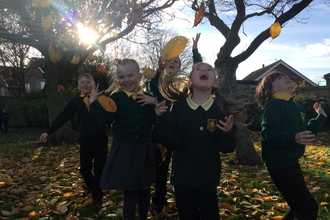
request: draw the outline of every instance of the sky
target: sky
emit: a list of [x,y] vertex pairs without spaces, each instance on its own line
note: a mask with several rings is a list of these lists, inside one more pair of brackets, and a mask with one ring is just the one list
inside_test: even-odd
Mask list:
[[[325,5],[323,0],[314,0],[311,4],[311,9],[306,9],[295,18],[308,18],[304,23],[300,23],[294,20],[292,20],[285,24],[279,36],[274,39],[270,38],[263,42],[261,46],[246,60],[239,65],[236,74],[238,80],[242,79],[249,74],[265,65],[266,66],[275,62],[281,59],[293,68],[317,84],[321,85],[325,85],[324,75],[330,72],[330,8]],[[210,25],[207,19],[203,18],[202,23],[193,29],[194,11],[186,9],[181,12],[177,12],[176,16],[181,18],[167,24],[166,28],[173,28],[181,35],[191,39],[195,37],[196,33],[202,33],[198,45],[198,49],[205,61],[213,65],[217,53],[224,42],[224,38],[214,27]],[[263,17],[247,20],[244,24],[244,34],[242,28],[240,31],[241,43],[237,46],[232,55],[238,54],[245,49],[260,32],[271,26],[273,20]],[[225,20],[225,17],[219,17]]]

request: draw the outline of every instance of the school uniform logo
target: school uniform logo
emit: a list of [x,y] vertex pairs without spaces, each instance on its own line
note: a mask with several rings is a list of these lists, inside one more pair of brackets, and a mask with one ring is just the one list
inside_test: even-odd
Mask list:
[[300,112],[302,120],[303,120],[304,123],[305,121],[305,113],[301,112]]
[[207,127],[207,131],[208,130],[212,132],[216,130],[216,127],[217,119],[208,119]]

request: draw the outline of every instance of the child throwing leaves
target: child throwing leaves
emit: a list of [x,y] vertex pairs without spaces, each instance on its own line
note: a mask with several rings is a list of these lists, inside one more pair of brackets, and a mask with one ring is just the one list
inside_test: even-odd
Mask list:
[[299,164],[299,160],[304,154],[306,145],[312,144],[316,140],[315,136],[321,128],[326,120],[327,115],[324,111],[320,104],[316,102],[313,106],[317,114],[317,117],[307,121],[305,110],[293,100],[292,95],[294,88],[294,84],[288,76],[280,72],[276,71],[270,73],[263,78],[256,89],[256,99],[260,108],[263,109],[261,117],[261,148],[262,146],[261,156],[265,166],[272,180],[277,188],[283,196],[290,208],[282,219],[287,220],[317,220],[318,204],[306,186],[303,174]]
[[109,97],[114,101],[117,109],[113,112],[106,111],[96,99],[102,92],[98,92],[98,87],[95,88],[89,100],[91,110],[96,117],[103,123],[111,127],[113,134],[113,141],[106,165],[102,174],[101,183],[101,188],[108,189],[123,190],[124,194],[123,216],[125,220],[130,220],[135,219],[136,206],[138,206],[139,220],[147,220],[150,200],[150,188],[154,178],[154,161],[153,148],[151,140],[151,129],[156,118],[154,105],[146,104],[154,102],[154,98],[144,93],[140,85],[142,77],[138,63],[132,59],[122,59],[119,64],[116,73],[120,89]]
[[46,141],[49,135],[53,134],[58,129],[63,126],[64,123],[68,121],[76,115],[76,122],[78,126],[78,139],[80,146],[80,171],[83,177],[84,181],[88,188],[88,193],[92,192],[93,200],[93,204],[96,206],[102,206],[102,201],[103,193],[100,184],[101,175],[106,162],[108,151],[108,136],[107,131],[108,127],[97,120],[94,115],[90,113],[88,101],[89,96],[95,85],[93,77],[88,73],[82,73],[78,78],[78,88],[82,94],[71,99],[50,125],[47,131],[40,136],[40,141]]
[[[174,100],[168,115],[164,114],[169,108],[164,101],[156,104],[156,113],[158,116],[158,129],[160,141],[165,146],[169,146],[173,151],[172,158],[171,183],[174,187],[176,204],[180,220],[220,220],[219,213],[217,191],[217,187],[220,181],[221,165],[220,152],[225,153],[234,152],[236,144],[236,127],[234,123],[239,121],[239,112],[234,109],[241,103],[228,101],[222,96],[218,89],[218,82],[216,77],[214,68],[210,65],[206,63],[196,63],[193,68],[188,79],[184,78],[184,74],[177,73],[167,77],[160,81],[160,92],[169,100]],[[190,85],[189,88],[190,92],[184,87],[185,83]]]

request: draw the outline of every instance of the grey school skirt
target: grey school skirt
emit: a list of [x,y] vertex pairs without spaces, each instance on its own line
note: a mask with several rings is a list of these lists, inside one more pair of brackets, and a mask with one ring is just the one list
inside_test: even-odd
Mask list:
[[108,156],[106,165],[102,173],[101,180],[101,185],[100,183],[102,189],[110,189],[131,191],[132,190],[144,190],[150,187],[154,180],[154,159],[153,146],[151,141],[113,141],[111,149]]

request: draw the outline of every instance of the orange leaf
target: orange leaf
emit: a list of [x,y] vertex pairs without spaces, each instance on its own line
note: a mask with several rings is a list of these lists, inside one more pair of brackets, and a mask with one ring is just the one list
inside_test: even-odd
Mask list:
[[151,79],[152,78],[156,75],[156,71],[146,67],[143,68],[144,74],[143,73],[144,77],[148,78],[146,79]]
[[105,74],[107,74],[107,70],[106,69],[103,65],[99,65],[97,69],[97,71],[101,72]]
[[59,85],[58,86],[58,92],[65,92],[67,90],[63,87],[65,86]]
[[195,14],[194,27],[195,27],[202,21],[205,11],[205,7],[204,2],[202,2],[198,11],[195,12]]
[[116,104],[113,100],[113,99],[110,98],[105,96],[101,96],[97,98],[98,101],[104,108],[106,110],[109,112],[116,112],[117,108]]

